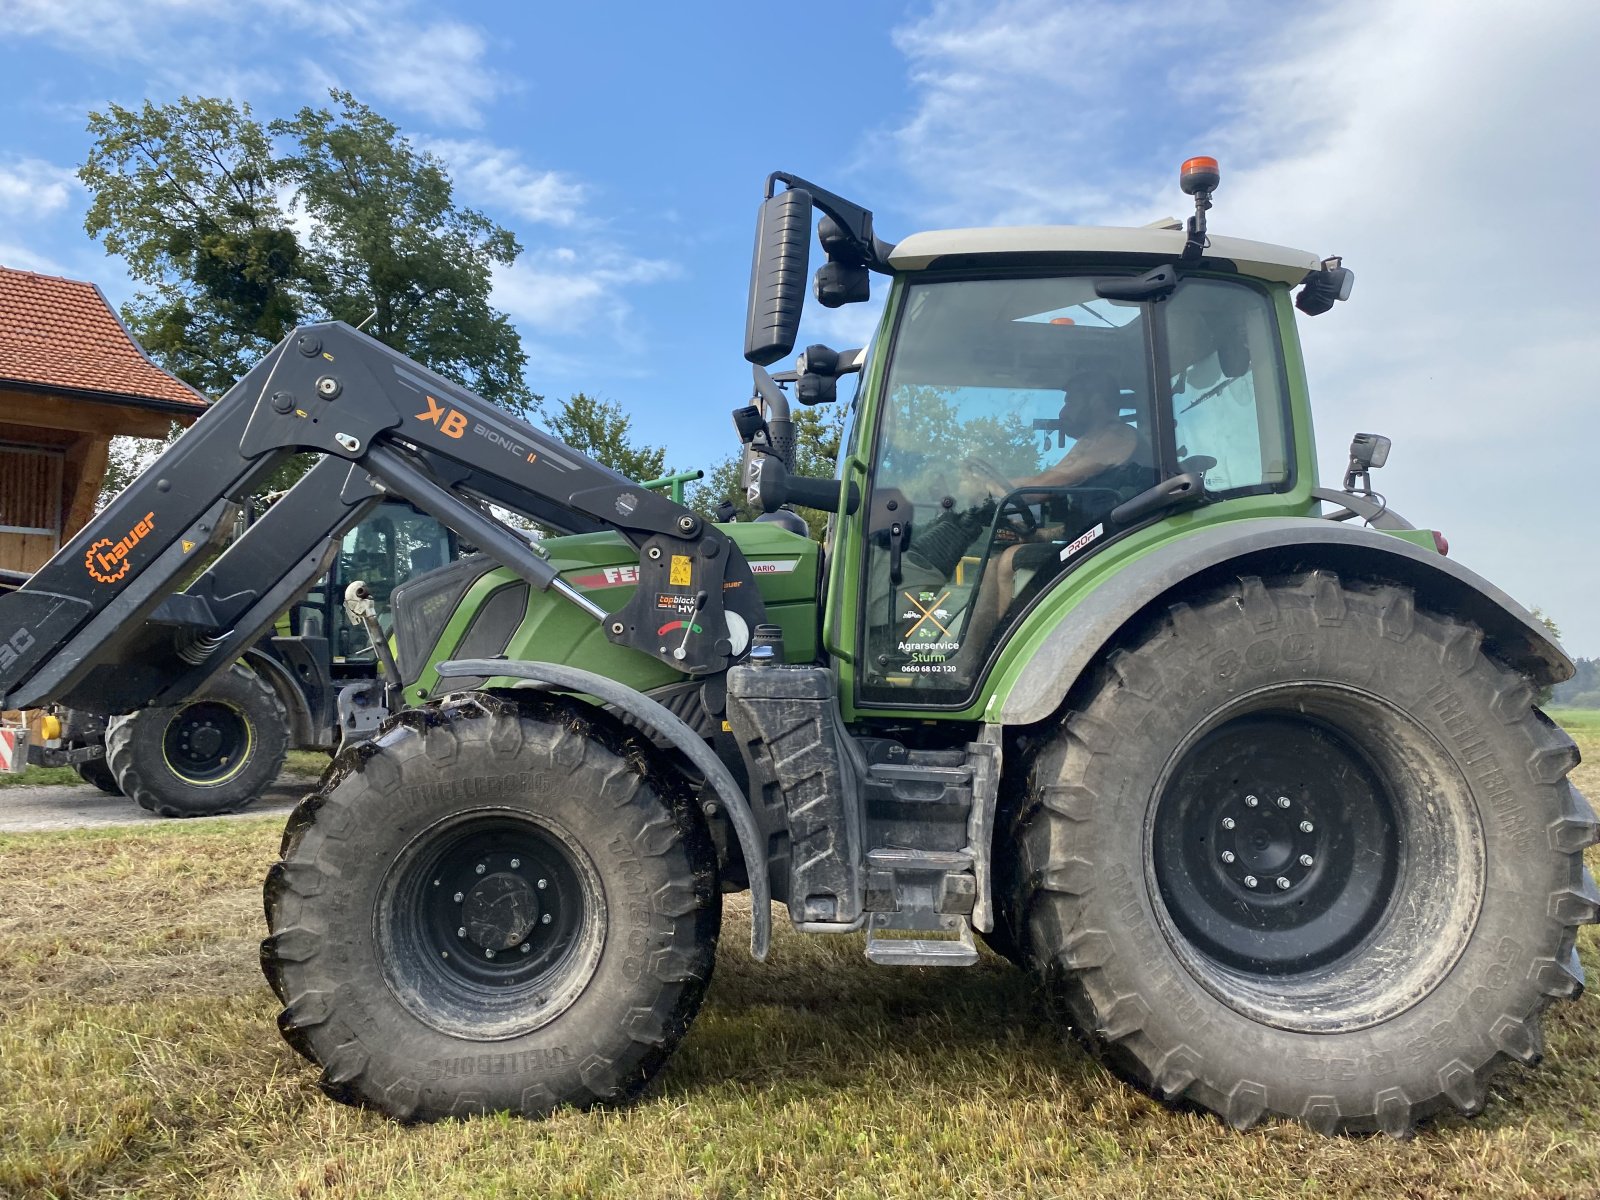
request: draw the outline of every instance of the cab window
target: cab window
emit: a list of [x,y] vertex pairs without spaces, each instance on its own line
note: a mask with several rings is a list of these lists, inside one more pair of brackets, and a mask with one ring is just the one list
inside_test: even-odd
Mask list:
[[910,286],[893,345],[871,488],[864,605],[863,699],[921,704],[954,702],[969,692],[999,630],[1055,576],[1116,505],[1157,482],[1147,305],[1099,299],[1091,277],[949,280]]

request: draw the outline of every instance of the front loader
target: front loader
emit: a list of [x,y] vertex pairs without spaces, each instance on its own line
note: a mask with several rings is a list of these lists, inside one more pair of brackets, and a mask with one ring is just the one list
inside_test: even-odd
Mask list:
[[[308,326],[276,348],[72,544],[0,606],[0,688],[8,708],[52,699],[108,713],[131,711],[232,660],[227,631],[263,599],[241,559],[225,585],[169,595],[225,508],[290,452],[321,451],[342,475],[333,535],[386,492],[432,513],[483,552],[412,580],[392,596],[396,675],[377,736],[345,752],[291,817],[267,885],[263,970],[282,1003],[281,1033],[320,1068],[324,1092],[408,1120],[618,1102],[640,1091],[687,1033],[711,975],[724,893],[749,889],[754,957],[767,956],[773,899],[803,934],[862,934],[866,958],[882,966],[969,967],[981,940],[1030,970],[1108,1067],[1167,1101],[1204,1105],[1238,1128],[1283,1115],[1321,1132],[1383,1130],[1400,1137],[1437,1111],[1477,1112],[1497,1066],[1540,1057],[1539,1013],[1583,987],[1575,937],[1600,909],[1582,854],[1600,827],[1569,779],[1575,747],[1534,705],[1536,688],[1571,675],[1571,662],[1527,613],[1394,513],[1369,485],[1388,443],[1360,434],[1342,490],[1319,487],[1296,321],[1348,297],[1352,277],[1338,260],[1207,233],[1216,164],[1197,158],[1181,175],[1196,215],[1140,229],[947,230],[882,242],[867,210],[791,175],[772,175],[760,214],[746,334],[756,401],[736,411],[749,501],[780,519],[792,504],[833,513],[825,549],[780,521],[718,524],[625,480],[344,325]],[[766,372],[797,340],[816,209],[823,305],[865,300],[875,273],[891,281],[884,317],[867,353],[809,347],[790,373]],[[837,479],[795,475],[790,404],[830,402],[855,377]],[[490,501],[569,533],[533,544],[493,518]]]

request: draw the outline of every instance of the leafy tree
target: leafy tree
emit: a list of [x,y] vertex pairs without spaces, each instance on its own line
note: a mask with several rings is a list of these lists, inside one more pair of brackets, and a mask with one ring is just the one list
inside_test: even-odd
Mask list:
[[131,110],[114,104],[88,118],[94,145],[78,174],[93,195],[84,225],[149,288],[124,309],[125,319],[158,362],[204,392],[220,394],[295,323],[336,318],[358,325],[374,313],[367,332],[493,401],[520,411],[534,401],[522,377],[526,359],[510,321],[489,304],[493,268],[511,264],[521,250],[512,234],[479,213],[455,207],[450,178],[437,158],[414,149],[395,126],[345,92],[333,91],[334,110],[310,107],[264,126],[247,106],[208,97]]
[[318,234],[306,251],[305,283],[319,313],[357,325],[374,313],[366,329],[371,335],[497,403],[521,411],[533,401],[522,378],[526,359],[510,319],[489,304],[493,267],[511,265],[522,249],[511,233],[476,211],[455,208],[450,179],[438,158],[414,150],[395,125],[356,100],[348,91],[332,91],[339,112],[306,106],[293,120],[274,121],[270,131],[298,149],[279,161],[297,191],[296,202],[314,222]]
[[149,352],[166,368],[204,392],[220,394],[298,321],[308,307],[303,276],[306,263],[281,196],[290,183],[264,129],[247,106],[203,97],[160,107],[148,101],[137,112],[114,104],[89,116],[88,129],[95,141],[78,175],[92,195],[84,228],[124,261],[133,277],[150,287],[124,309],[124,317]]
[[572,448],[638,482],[645,482],[665,475],[665,448],[636,445],[633,439],[631,419],[617,403],[592,397],[580,392],[561,402],[560,409],[549,420],[550,431]]

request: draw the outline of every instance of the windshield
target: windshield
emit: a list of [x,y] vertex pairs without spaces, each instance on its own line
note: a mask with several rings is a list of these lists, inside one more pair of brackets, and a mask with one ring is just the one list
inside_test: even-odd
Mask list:
[[1270,300],[1251,286],[1190,278],[1161,303],[1100,300],[1091,276],[920,281],[908,287],[893,344],[872,478],[865,601],[863,699],[922,704],[957,702],[970,693],[993,646],[1016,615],[1038,594],[1117,531],[1111,511],[1179,469],[1206,471],[1208,490],[1217,494],[1277,487],[1288,478],[1276,339]]

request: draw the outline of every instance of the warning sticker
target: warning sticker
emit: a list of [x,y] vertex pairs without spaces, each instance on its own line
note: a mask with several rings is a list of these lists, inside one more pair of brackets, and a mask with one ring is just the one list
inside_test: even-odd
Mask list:
[[670,565],[669,582],[670,586],[689,586],[692,581],[692,561],[689,555],[672,555]]

